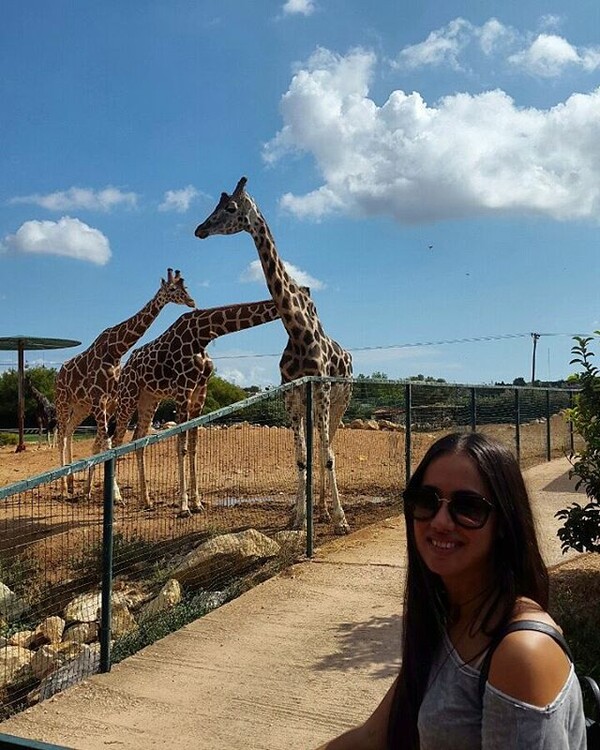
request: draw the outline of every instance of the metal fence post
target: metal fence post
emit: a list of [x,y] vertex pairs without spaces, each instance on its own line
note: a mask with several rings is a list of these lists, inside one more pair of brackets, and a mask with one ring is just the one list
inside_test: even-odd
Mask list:
[[306,435],[305,439],[306,445],[306,488],[305,492],[306,506],[306,554],[310,559],[313,555],[314,545],[313,532],[314,534],[313,513],[313,404],[313,398],[312,381],[306,382],[306,414],[305,419]]
[[515,390],[515,444],[517,461],[520,463],[521,444],[520,435],[520,427],[521,417],[520,413],[521,407],[520,391],[518,387]]
[[[573,455],[575,451],[574,448],[574,436],[573,423],[571,419],[569,419],[569,436],[570,450],[570,454]],[[569,409],[573,409],[573,393],[569,391]]]
[[471,391],[470,406],[470,415],[471,431],[474,432],[476,431],[477,422],[476,409],[476,389],[477,388],[473,387],[469,390]]
[[412,412],[412,387],[410,383],[405,384],[405,484],[408,484],[412,472],[411,467],[411,434]]
[[551,425],[550,418],[551,420],[550,407],[550,393],[549,389],[546,389],[546,451],[547,461],[551,461]]
[[102,564],[101,599],[100,648],[100,672],[109,672],[111,667],[111,651],[110,647],[111,633],[112,590],[113,570],[113,538],[114,501],[115,457],[111,458],[104,462],[103,509],[103,541]]

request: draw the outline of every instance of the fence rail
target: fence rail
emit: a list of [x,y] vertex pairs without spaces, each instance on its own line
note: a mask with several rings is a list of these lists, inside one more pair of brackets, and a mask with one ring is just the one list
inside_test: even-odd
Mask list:
[[[164,431],[0,488],[0,719],[48,697],[94,672],[108,671],[115,662],[221,604],[303,556],[312,556],[313,546],[334,535],[333,527],[317,513],[325,483],[318,470],[318,440],[313,438],[311,392],[337,380],[305,378]],[[401,511],[400,493],[412,469],[435,439],[452,430],[482,430],[506,441],[524,467],[574,452],[579,443],[564,415],[574,399],[572,391],[501,386],[461,386],[361,379],[353,381],[352,399],[335,440],[335,467],[343,505],[351,530]],[[303,470],[299,469],[285,403],[294,389],[302,389],[305,407],[307,530],[289,530],[290,516]],[[104,473],[85,491],[91,469],[101,465]],[[184,493],[193,513],[181,514]],[[195,509],[196,487],[202,508]],[[123,502],[113,501],[117,487]],[[139,471],[143,464],[146,492]]]

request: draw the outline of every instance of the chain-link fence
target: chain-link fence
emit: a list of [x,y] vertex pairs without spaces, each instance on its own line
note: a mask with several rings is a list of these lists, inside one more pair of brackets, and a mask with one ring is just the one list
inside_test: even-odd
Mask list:
[[[0,700],[4,716],[46,698],[94,672],[108,670],[110,665],[223,603],[308,553],[336,532],[333,523],[312,516],[322,492],[317,435],[310,428],[304,432],[306,459],[296,452],[285,403],[294,389],[310,405],[324,383],[310,378],[257,395],[235,405],[60,469],[0,488]],[[352,398],[334,441],[336,480],[348,525],[353,530],[399,512],[405,479],[434,440],[448,431],[476,429],[494,434],[513,448],[524,467],[571,453],[578,444],[563,413],[574,395],[570,391],[505,387],[466,387],[358,379],[353,384]],[[290,529],[299,485],[308,502],[307,528]],[[304,420],[310,424],[314,413],[309,407]]]

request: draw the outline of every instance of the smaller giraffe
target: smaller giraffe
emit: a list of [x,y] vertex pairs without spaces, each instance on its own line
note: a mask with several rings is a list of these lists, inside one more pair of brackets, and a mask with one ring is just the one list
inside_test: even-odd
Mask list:
[[24,380],[26,388],[29,393],[36,403],[36,419],[39,431],[38,446],[38,450],[41,446],[43,433],[46,432],[47,444],[56,447],[56,437],[57,427],[56,410],[54,404],[41,392],[35,387],[28,373],[26,374]]
[[[206,399],[208,381],[213,369],[212,360],[204,349],[209,343],[220,336],[266,323],[280,318],[276,305],[270,300],[197,310],[184,314],[158,338],[134,351],[124,366],[117,387],[117,421],[113,442],[114,447],[121,445],[132,414],[137,409],[138,417],[133,440],[147,435],[156,409],[162,399],[171,398],[175,399],[179,424],[200,416]],[[194,428],[178,434],[178,456],[180,499],[180,518],[204,510],[199,496],[197,468],[197,443],[198,429]],[[146,508],[152,508],[146,480],[143,448],[137,452],[140,487]],[[189,460],[189,472],[192,512],[189,507],[185,459],[187,453]]]
[[[141,338],[166,304],[172,303],[195,307],[195,303],[189,294],[179,271],[169,268],[166,280],[162,279],[158,290],[151,300],[134,315],[122,322],[103,331],[86,350],[64,363],[58,374],[55,387],[58,428],[59,457],[61,466],[72,462],[72,436],[75,429],[88,415],[92,414],[97,424],[97,432],[93,448],[94,455],[109,448],[108,421],[114,411],[118,378],[120,374],[120,362],[125,353]],[[73,494],[73,476],[61,479],[63,494]],[[85,491],[86,497],[90,499],[93,474],[93,466],[89,472]]]

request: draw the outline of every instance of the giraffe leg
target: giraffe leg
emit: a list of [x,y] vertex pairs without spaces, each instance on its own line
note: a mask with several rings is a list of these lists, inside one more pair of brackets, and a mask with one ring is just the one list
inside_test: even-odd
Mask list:
[[189,507],[185,467],[186,455],[188,451],[188,436],[187,432],[182,432],[177,435],[177,451],[179,478],[180,500],[180,509],[178,516],[182,518],[189,517],[191,514]]
[[[153,416],[156,410],[158,403],[155,398],[143,394],[138,401],[138,419],[136,428],[133,437],[134,440],[148,435]],[[138,473],[140,489],[140,494],[143,499],[145,508],[149,510],[153,508],[154,504],[150,497],[146,478],[145,449],[141,448],[136,451],[136,456],[138,468]]]
[[292,528],[302,530],[306,528],[306,445],[304,431],[304,414],[305,408],[303,395],[298,388],[285,393],[285,402],[290,418],[293,432],[298,481],[295,508],[292,521]]
[[[113,447],[118,447],[123,444],[125,436],[131,415],[135,409],[135,400],[129,400],[119,399],[116,408],[116,422],[115,431],[113,435],[112,442]],[[124,505],[124,503],[120,489],[118,485],[115,471],[114,497],[114,501]]]
[[[104,452],[110,448],[110,440],[108,436],[108,415],[106,403],[102,403],[100,406],[93,409],[92,413],[96,421],[97,427],[96,437],[93,446],[92,451],[94,455]],[[95,467],[93,464],[89,469],[86,483],[85,496],[86,500],[91,500],[93,479],[95,471]]]
[[331,521],[331,519],[327,505],[327,499],[326,495],[328,474],[326,474],[326,469],[328,458],[326,433],[327,435],[327,399],[324,393],[325,385],[314,388],[314,412],[315,416],[314,420],[319,442],[318,454],[319,458],[319,473],[320,481],[318,502],[315,503],[316,515],[320,521],[327,523]]
[[[192,507],[192,512],[200,512],[205,510],[200,498],[198,474],[198,427],[189,431],[189,476]],[[192,396],[192,403],[189,418],[193,419],[201,415],[206,398],[207,388],[207,384],[204,383],[196,388]]]
[[[77,405],[60,409],[57,403],[58,437],[58,443],[59,459],[61,467],[73,463],[72,436],[76,427],[85,417],[88,413],[88,407],[84,405]],[[73,474],[61,478],[61,493],[65,496],[74,494],[74,483]]]
[[[334,436],[339,420],[339,415],[335,410],[332,415],[330,411],[331,401],[331,385],[326,383],[322,390],[322,400],[319,406],[321,410],[318,420],[320,433],[321,465],[325,467],[328,477],[328,483],[332,496],[332,519],[335,533],[339,535],[347,534],[350,530],[340,501],[335,470],[335,459],[330,440],[332,428]],[[322,490],[323,494],[322,499],[323,510],[328,517],[329,513],[327,511],[323,485]],[[330,425],[330,419],[338,421]]]

